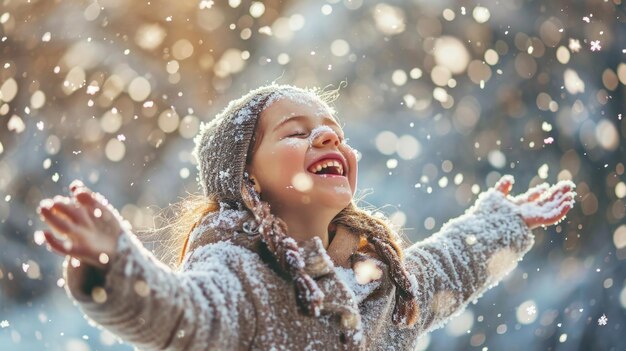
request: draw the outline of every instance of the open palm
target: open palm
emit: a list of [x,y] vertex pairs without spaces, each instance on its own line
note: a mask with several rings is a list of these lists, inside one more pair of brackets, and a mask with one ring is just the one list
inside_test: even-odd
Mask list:
[[57,233],[66,239],[61,238],[48,231],[43,231],[44,237],[52,250],[63,255],[69,255],[97,267],[103,268],[115,251],[117,240],[122,231],[129,226],[103,196],[88,189],[79,181],[75,181],[70,185],[71,197],[57,196],[52,199],[46,199],[41,202],[38,210],[43,220]]
[[520,207],[520,211],[523,218],[527,225],[532,229],[557,223],[565,217],[567,213],[573,206],[575,202],[575,184],[570,181],[560,181],[556,184],[551,186],[545,183],[534,187],[522,194],[517,196],[509,196],[514,181],[512,176],[503,176],[495,186],[495,189],[503,193],[511,201]]

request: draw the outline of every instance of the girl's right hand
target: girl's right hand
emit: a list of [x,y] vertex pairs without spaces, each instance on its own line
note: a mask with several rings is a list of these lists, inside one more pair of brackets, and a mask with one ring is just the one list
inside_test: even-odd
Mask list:
[[118,238],[124,229],[128,229],[129,225],[109,203],[103,196],[88,189],[79,181],[74,181],[70,186],[72,197],[56,196],[52,199],[46,199],[42,200],[38,209],[42,219],[56,232],[68,238],[64,240],[59,238],[49,231],[43,231],[44,236],[51,249],[55,252],[62,255],[69,255],[93,266],[102,269],[106,268],[106,264],[115,252]]

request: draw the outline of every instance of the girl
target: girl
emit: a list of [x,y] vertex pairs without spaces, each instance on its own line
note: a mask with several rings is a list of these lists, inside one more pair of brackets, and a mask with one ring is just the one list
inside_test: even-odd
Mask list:
[[68,239],[62,240],[49,231],[41,232],[52,250],[68,257],[64,264],[67,291],[90,319],[140,348],[178,350],[283,349],[287,350],[352,349],[414,349],[419,336],[440,326],[504,277],[533,245],[532,228],[558,223],[574,204],[573,182],[538,186],[519,196],[509,196],[514,178],[505,175],[494,188],[480,195],[475,205],[460,217],[448,222],[436,235],[407,247],[384,221],[358,208],[353,201],[358,170],[354,151],[345,142],[344,135],[322,93],[283,85],[269,85],[252,91],[229,104],[214,120],[200,129],[194,152],[198,162],[199,182],[205,196],[201,218],[193,225],[185,241],[179,268],[174,272],[145,249],[127,224],[105,198],[76,181],[70,185],[71,196],[44,200],[39,209],[42,219],[54,230]]

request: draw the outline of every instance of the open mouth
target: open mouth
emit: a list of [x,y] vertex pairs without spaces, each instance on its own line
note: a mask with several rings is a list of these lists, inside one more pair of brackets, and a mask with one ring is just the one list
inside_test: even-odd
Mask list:
[[308,171],[314,174],[319,175],[345,176],[345,168],[339,160],[333,159],[323,159],[312,164],[308,169]]

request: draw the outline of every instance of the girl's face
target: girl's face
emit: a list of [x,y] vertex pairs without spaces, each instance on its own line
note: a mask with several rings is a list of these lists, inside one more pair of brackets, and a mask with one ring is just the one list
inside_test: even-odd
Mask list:
[[296,101],[284,97],[274,102],[261,113],[259,124],[256,131],[256,147],[248,171],[260,186],[261,198],[269,203],[273,209],[280,211],[288,211],[302,205],[336,210],[337,213],[349,204],[356,189],[357,165],[354,151],[345,143],[342,129],[322,102],[318,99],[313,97]]

